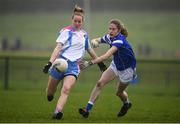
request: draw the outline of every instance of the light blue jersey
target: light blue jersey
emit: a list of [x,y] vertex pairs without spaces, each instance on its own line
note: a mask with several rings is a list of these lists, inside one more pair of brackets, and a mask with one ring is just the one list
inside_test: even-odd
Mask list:
[[60,52],[61,56],[62,56],[70,60],[71,61],[77,61],[83,58],[85,54],[85,50],[89,49],[90,48],[90,44],[89,39],[87,33],[88,32],[86,32],[82,29],[77,31],[73,26],[69,26],[64,28],[59,32],[59,35],[56,41],[58,43],[64,44],[63,45],[62,50]]
[[60,80],[64,78],[65,76],[72,75],[76,77],[77,78],[80,72],[79,63],[80,60],[84,57],[86,49],[87,50],[91,48],[89,40],[87,33],[82,29],[78,31],[72,26],[69,26],[64,28],[59,32],[59,35],[56,41],[57,43],[61,43],[63,46],[59,54],[59,58],[63,58],[63,59],[67,60],[68,64],[68,67],[66,71],[64,72],[58,72],[55,68],[51,68],[50,73],[51,76],[58,80]]
[[133,69],[136,67],[136,61],[134,53],[131,46],[130,45],[126,39],[126,37],[120,33],[118,35],[112,38],[107,34],[101,38],[101,43],[105,43],[110,45],[110,47],[114,46],[118,48],[118,49],[113,55],[113,61],[117,69],[117,70],[121,71],[126,69],[130,67]]

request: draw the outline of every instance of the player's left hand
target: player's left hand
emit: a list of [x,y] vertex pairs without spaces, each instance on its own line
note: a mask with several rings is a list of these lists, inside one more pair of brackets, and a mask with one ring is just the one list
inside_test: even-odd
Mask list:
[[103,72],[107,69],[106,65],[102,62],[98,63],[99,68],[101,72]]
[[92,39],[94,40],[91,40],[91,45],[92,43],[93,48],[95,48],[99,47],[99,44],[97,40],[96,39]]

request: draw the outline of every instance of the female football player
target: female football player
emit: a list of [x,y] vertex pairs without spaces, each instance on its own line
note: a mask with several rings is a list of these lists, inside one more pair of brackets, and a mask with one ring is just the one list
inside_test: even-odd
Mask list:
[[[54,112],[53,117],[55,119],[61,119],[63,115],[62,111],[64,106],[66,102],[71,89],[75,83],[78,76],[80,72],[79,63],[79,62],[82,58],[84,55],[86,50],[94,60],[97,57],[94,51],[90,46],[88,35],[82,28],[82,27],[84,20],[84,10],[78,6],[76,4],[72,17],[72,25],[64,28],[60,31],[59,35],[56,41],[58,43],[57,44],[54,50],[51,55],[49,62],[44,66],[43,71],[44,73],[48,73],[48,71],[50,71],[50,75],[48,80],[47,91],[47,97],[48,101],[52,101],[59,81],[63,79],[63,84],[58,102]],[[64,72],[59,72],[53,67],[51,67],[56,58],[62,58],[66,60],[68,64],[68,69]],[[102,72],[103,71],[107,68],[106,67],[103,63],[98,64]]]
[[83,117],[87,118],[89,114],[89,112],[93,106],[93,105],[97,99],[103,87],[104,86],[116,77],[117,77],[119,81],[118,88],[116,94],[121,100],[124,103],[117,115],[118,117],[123,116],[127,113],[128,110],[131,106],[132,105],[128,98],[128,94],[125,90],[129,84],[136,76],[135,70],[136,68],[136,61],[134,53],[131,46],[130,45],[126,39],[127,35],[128,37],[128,33],[127,31],[121,22],[117,19],[114,19],[110,21],[108,30],[108,34],[107,34],[101,38],[97,38],[92,40],[91,42],[93,46],[97,47],[100,43],[104,43],[109,45],[110,49],[104,54],[95,59],[88,62],[83,65],[82,64],[83,68],[86,68],[87,66],[101,62],[107,59],[113,55],[113,59],[110,65],[106,71],[104,71],[101,77],[97,82],[97,83],[93,89],[86,107],[85,108],[81,108],[80,107],[79,112]]

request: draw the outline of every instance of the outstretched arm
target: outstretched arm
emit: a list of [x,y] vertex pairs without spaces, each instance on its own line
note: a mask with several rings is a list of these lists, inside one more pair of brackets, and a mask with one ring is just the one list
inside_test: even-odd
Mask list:
[[113,55],[113,52],[114,54],[117,50],[117,47],[113,46],[106,52],[106,53],[102,55],[91,61],[94,65],[95,64],[103,61],[107,59]]
[[[87,50],[90,56],[94,59],[96,59],[98,57],[95,52],[92,48],[90,48]],[[107,69],[106,65],[102,62],[98,62],[100,63],[97,63],[99,68],[101,72],[103,72]],[[86,69],[84,68],[88,67],[88,65],[86,66],[85,64],[87,61],[86,62],[81,64],[80,67],[82,69]]]
[[117,47],[113,46],[107,51],[107,52],[99,57],[97,57],[97,58],[90,61],[86,61],[82,64],[81,65],[81,69],[84,69],[90,66],[90,65],[97,64],[98,64],[98,65],[102,72],[106,70],[106,66],[103,64],[102,66],[102,61],[106,60],[107,59],[111,56],[113,55],[113,52],[114,54],[117,50]]

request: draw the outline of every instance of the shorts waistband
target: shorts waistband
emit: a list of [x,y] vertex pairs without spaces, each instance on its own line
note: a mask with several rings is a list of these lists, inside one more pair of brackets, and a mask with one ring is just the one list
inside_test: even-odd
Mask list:
[[62,58],[66,60],[68,62],[78,62],[78,60],[72,61],[65,57],[61,55],[60,54],[60,58]]

